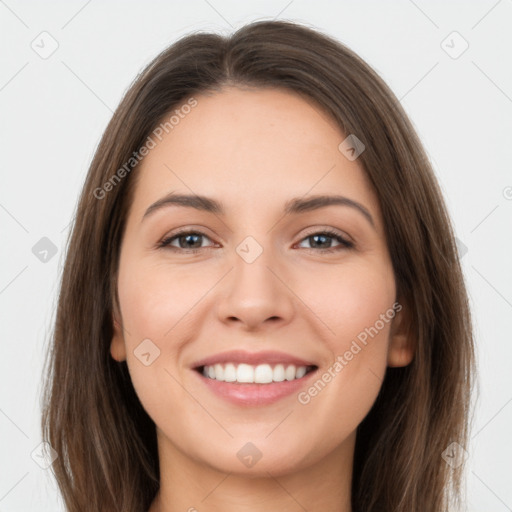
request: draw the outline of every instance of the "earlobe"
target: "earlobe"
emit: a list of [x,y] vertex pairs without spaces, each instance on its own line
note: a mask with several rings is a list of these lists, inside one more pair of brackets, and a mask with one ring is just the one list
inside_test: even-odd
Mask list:
[[110,348],[110,353],[113,359],[119,362],[126,360],[126,351],[125,344],[122,327],[116,317],[116,313],[113,313],[112,317],[113,325],[113,333]]
[[388,367],[401,367],[409,365],[412,361],[414,357],[414,351],[411,346],[410,342],[406,341],[402,343],[398,344],[392,341],[389,348],[388,357]]
[[391,329],[388,353],[388,367],[401,367],[409,365],[412,361],[414,357],[416,347],[416,343],[411,332],[410,325],[411,325],[408,308],[403,308],[396,314]]

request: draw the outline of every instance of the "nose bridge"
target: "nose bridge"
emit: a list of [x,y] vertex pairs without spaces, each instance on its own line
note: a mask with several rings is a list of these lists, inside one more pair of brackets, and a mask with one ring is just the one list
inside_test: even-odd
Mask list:
[[254,237],[248,236],[235,248],[236,256],[234,259],[234,285],[241,284],[254,288],[251,293],[260,292],[264,294],[272,294],[275,283],[274,284],[275,277],[269,269],[278,266],[271,246],[268,237],[265,241],[265,245],[260,244]]
[[218,306],[218,312],[221,320],[237,319],[248,326],[254,327],[270,318],[290,319],[293,311],[293,306],[290,291],[279,278],[280,263],[277,259],[277,252],[272,249],[269,235],[261,243],[252,236],[248,236],[235,247],[235,254],[233,254],[233,268],[227,281]]

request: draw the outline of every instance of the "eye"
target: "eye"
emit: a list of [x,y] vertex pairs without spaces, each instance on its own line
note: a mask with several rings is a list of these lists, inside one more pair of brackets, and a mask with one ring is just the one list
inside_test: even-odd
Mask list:
[[[213,244],[208,246],[203,246],[201,242],[205,239],[211,240],[207,235],[199,231],[184,230],[167,237],[162,240],[158,245],[159,248],[167,248],[177,252],[195,253],[201,250],[209,247],[213,247]],[[301,242],[308,241],[314,247],[304,248],[315,252],[328,253],[351,248],[355,245],[344,238],[337,232],[326,229],[322,231],[312,233],[303,238]],[[333,238],[339,244],[335,246],[331,246]]]
[[[198,231],[183,231],[165,238],[159,243],[158,247],[162,248],[166,247],[177,251],[181,250],[194,253],[204,248],[201,243],[203,238],[210,238],[205,234]],[[173,244],[176,240],[178,246]]]
[[[320,232],[311,233],[301,240],[304,241],[308,241],[314,246],[310,248],[305,248],[311,250],[320,249],[320,252],[333,252],[354,247],[354,244],[344,238],[337,232],[328,229]],[[337,241],[339,245],[332,247],[332,241],[333,239]]]

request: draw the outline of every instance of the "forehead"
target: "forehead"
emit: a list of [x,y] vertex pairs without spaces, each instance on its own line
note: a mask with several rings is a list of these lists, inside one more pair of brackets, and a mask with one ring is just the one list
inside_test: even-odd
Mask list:
[[143,216],[143,209],[169,192],[204,195],[219,198],[228,206],[236,203],[238,212],[242,205],[260,210],[271,202],[281,205],[290,197],[331,193],[343,194],[364,203],[376,213],[377,201],[363,169],[357,160],[351,162],[339,151],[338,146],[346,137],[333,119],[316,103],[295,93],[277,89],[242,89],[231,87],[215,93],[194,95],[197,105],[178,112],[159,139],[154,137],[156,145],[143,160],[137,171],[139,173],[133,207],[139,217]]

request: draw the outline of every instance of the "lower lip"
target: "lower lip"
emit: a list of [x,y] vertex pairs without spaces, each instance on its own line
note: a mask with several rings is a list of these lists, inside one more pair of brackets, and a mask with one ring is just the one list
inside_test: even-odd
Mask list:
[[276,382],[265,384],[226,382],[220,381],[206,377],[194,369],[194,371],[213,393],[230,402],[239,406],[250,406],[269,405],[278,401],[283,398],[298,392],[304,385],[317,371],[316,369],[306,374],[303,378],[288,381]]

